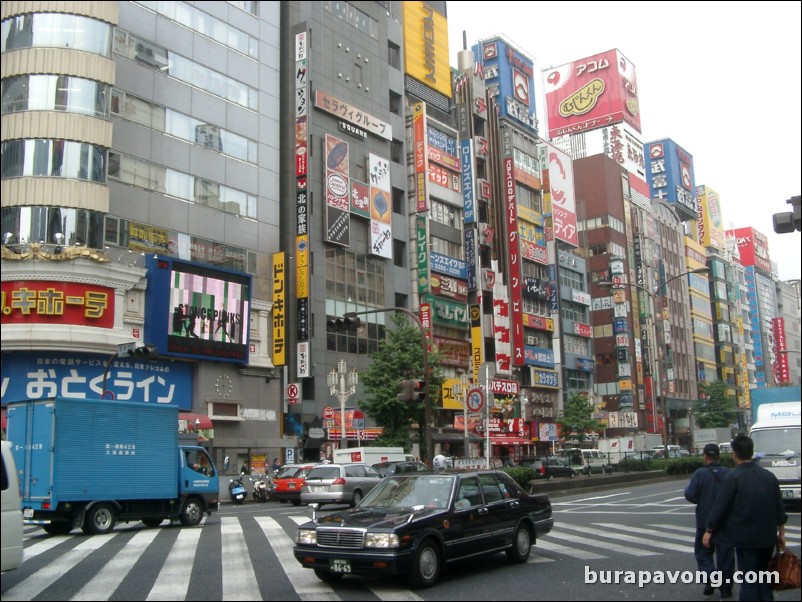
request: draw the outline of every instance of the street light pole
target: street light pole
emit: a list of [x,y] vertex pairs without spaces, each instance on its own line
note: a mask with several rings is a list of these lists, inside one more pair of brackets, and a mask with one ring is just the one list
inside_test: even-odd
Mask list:
[[336,396],[340,404],[341,428],[340,449],[345,449],[347,446],[345,408],[346,402],[349,397],[355,393],[358,382],[358,374],[355,368],[348,374],[345,359],[339,359],[337,370],[331,370],[327,378],[327,383],[329,386],[331,395]]
[[[711,270],[707,267],[702,267],[681,273],[666,280],[652,291],[642,285],[634,283],[621,284],[622,288],[629,285],[645,292],[651,298],[653,307],[657,306],[659,300],[659,308],[664,332],[660,340],[663,353],[663,362],[667,360],[668,350],[665,334],[664,316],[662,310],[669,283],[690,274],[706,274]],[[662,380],[664,374],[659,358],[655,358],[657,369],[655,388],[656,399],[660,401],[662,414],[664,419],[662,433],[663,444],[665,457],[668,458],[668,419],[666,403],[666,396],[663,391]],[[655,345],[657,345],[657,325],[653,318],[652,326]],[[602,281],[597,284],[600,286],[613,286],[613,282]]]

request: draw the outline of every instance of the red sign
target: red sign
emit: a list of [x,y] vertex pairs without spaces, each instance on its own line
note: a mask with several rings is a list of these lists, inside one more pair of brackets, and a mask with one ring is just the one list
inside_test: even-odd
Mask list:
[[498,379],[492,379],[490,383],[491,390],[494,395],[505,396],[517,395],[519,391],[519,381]]
[[102,286],[56,281],[11,281],[2,283],[2,324],[66,324],[98,327],[112,329],[114,320],[114,289]]
[[787,357],[786,336],[784,322],[784,318],[781,317],[772,319],[772,327],[774,332],[775,346],[775,352],[777,355],[777,360],[775,364],[775,379],[778,385],[790,385],[790,379],[789,366]]
[[635,67],[619,50],[614,49],[546,71],[545,76],[545,87],[550,138],[594,129],[622,122],[628,123],[640,133],[641,129]]
[[330,406],[326,406],[323,410],[323,418],[327,420],[331,420],[335,418],[335,413],[334,408]]

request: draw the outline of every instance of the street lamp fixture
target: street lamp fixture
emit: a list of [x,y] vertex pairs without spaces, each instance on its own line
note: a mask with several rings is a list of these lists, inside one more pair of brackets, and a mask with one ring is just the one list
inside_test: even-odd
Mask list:
[[337,370],[331,370],[327,377],[327,383],[329,386],[331,395],[336,396],[340,404],[341,435],[340,444],[340,449],[345,449],[347,446],[345,413],[345,407],[347,399],[356,392],[356,386],[358,383],[358,374],[355,368],[349,373],[344,359],[340,359],[338,363]]
[[[652,291],[644,286],[634,283],[622,283],[620,287],[632,286],[646,293],[651,298],[653,305],[660,305],[660,312],[662,322],[662,309],[667,291],[668,284],[675,280],[691,274],[708,274],[711,270],[707,267],[701,267],[681,273],[666,280]],[[659,361],[655,357],[656,367],[656,377],[655,390],[656,398],[660,401],[663,418],[663,424],[662,435],[665,457],[668,458],[668,418],[666,404],[666,396],[663,391],[662,382],[664,374]],[[668,357],[668,347],[664,333],[662,338],[660,339],[663,353],[663,362]],[[656,345],[658,340],[656,322],[652,320],[653,337]],[[607,280],[596,283],[600,286],[607,288],[616,284]]]

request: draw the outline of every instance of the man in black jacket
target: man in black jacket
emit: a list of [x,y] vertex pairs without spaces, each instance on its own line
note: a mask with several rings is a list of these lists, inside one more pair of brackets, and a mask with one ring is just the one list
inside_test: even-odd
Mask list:
[[703,594],[708,597],[714,593],[711,576],[716,569],[716,561],[723,580],[720,588],[722,600],[732,596],[732,579],[734,571],[734,547],[718,537],[713,546],[705,547],[702,542],[707,525],[707,520],[716,498],[723,480],[731,471],[719,463],[720,454],[718,444],[711,443],[706,445],[703,450],[704,467],[697,469],[694,473],[684,492],[685,499],[696,505],[696,534],[694,542],[694,550],[698,568],[709,576]]
[[[757,579],[759,571],[767,571],[775,544],[785,548],[785,523],[787,519],[778,480],[772,473],[751,461],[754,451],[754,441],[745,435],[737,435],[732,442],[732,452],[736,467],[727,478],[723,479],[719,493],[707,520],[707,528],[703,538],[703,545],[710,547],[712,541],[725,541],[735,546],[739,571],[752,573],[751,577]],[[770,583],[750,583],[745,579],[740,588],[740,600],[774,600]]]

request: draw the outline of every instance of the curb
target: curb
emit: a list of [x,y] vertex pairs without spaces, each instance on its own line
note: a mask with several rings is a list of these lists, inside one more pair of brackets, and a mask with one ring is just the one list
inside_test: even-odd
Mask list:
[[677,480],[687,480],[691,475],[679,474],[668,475],[663,471],[644,471],[646,472],[620,473],[605,475],[595,475],[587,477],[581,477],[553,479],[549,481],[539,481],[535,480],[530,483],[529,492],[533,494],[542,493],[557,493],[568,495],[578,490],[587,491],[601,490],[616,487],[625,484],[631,484],[647,482],[663,482]]

